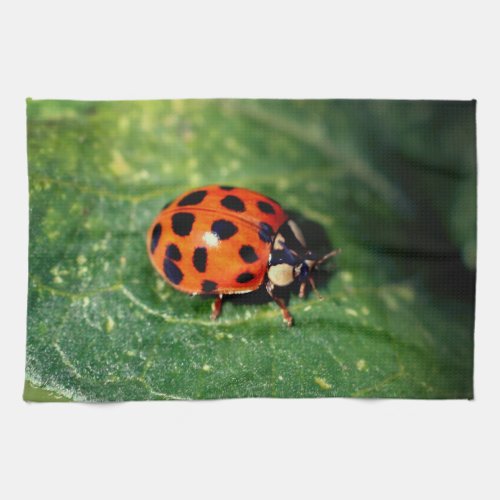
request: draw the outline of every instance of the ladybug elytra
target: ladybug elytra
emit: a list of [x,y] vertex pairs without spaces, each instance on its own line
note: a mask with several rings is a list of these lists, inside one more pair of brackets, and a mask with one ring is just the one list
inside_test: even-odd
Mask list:
[[148,254],[155,268],[169,284],[180,291],[194,295],[200,294],[216,296],[212,306],[211,318],[215,320],[221,312],[224,295],[251,292],[264,285],[268,293],[281,309],[284,322],[291,327],[294,321],[283,299],[277,296],[276,288],[288,286],[296,280],[300,281],[299,296],[304,297],[307,282],[316,291],[315,283],[311,273],[315,267],[336,254],[337,249],[319,258],[308,250],[301,230],[276,201],[259,193],[243,188],[213,185],[192,190],[183,194],[165,206],[153,222],[147,233]]

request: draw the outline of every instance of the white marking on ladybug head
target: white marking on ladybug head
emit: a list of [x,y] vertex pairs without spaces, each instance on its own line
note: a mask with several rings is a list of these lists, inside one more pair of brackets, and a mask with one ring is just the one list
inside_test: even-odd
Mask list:
[[216,233],[208,231],[209,232],[205,232],[202,238],[205,243],[206,243],[208,247],[216,247],[219,245],[220,241],[218,236]]
[[273,245],[273,248],[276,249],[282,250],[284,248],[285,244],[285,240],[282,234],[278,232],[275,237]]
[[[300,244],[305,248],[306,244],[304,236],[300,228],[294,221],[290,219],[281,227],[284,232],[287,229],[283,226],[288,226],[288,229]],[[286,238],[282,233],[282,231],[278,231],[275,237],[273,245],[273,249],[282,249],[287,246]]]
[[287,221],[287,223],[291,230],[294,235],[301,244],[306,248],[306,244],[304,236],[301,229],[300,230],[299,226],[291,219]]
[[304,261],[308,268],[309,269],[313,269],[313,268],[315,265],[316,261],[307,259],[307,260]]
[[269,267],[268,271],[268,275],[269,279],[274,285],[279,286],[286,286],[290,284],[294,281],[294,270],[293,266],[285,263],[280,263],[282,264],[273,265]]

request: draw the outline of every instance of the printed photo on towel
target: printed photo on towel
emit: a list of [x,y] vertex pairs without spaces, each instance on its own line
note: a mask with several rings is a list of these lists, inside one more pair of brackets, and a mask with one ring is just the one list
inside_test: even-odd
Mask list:
[[181,100],[88,102],[53,100],[27,100],[28,158],[30,199],[28,321],[24,399],[30,401],[104,401],[245,398],[250,397],[305,398],[330,397],[462,399],[473,398],[473,346],[476,254],[476,144],[475,101],[318,100]]

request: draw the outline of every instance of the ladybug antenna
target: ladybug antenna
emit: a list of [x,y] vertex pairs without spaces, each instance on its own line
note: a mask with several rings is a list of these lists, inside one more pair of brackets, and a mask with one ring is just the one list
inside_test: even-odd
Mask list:
[[330,258],[335,256],[339,254],[341,251],[341,249],[335,249],[325,255],[316,261],[315,262],[315,266],[317,266],[321,264]]
[[314,279],[311,272],[312,270],[330,258],[336,256],[341,252],[341,249],[335,249],[325,255],[319,259],[315,260],[308,274],[306,279],[301,283],[299,291],[299,297],[302,298],[305,296],[305,292],[306,284],[309,283],[311,287],[320,300],[324,299],[317,289]]

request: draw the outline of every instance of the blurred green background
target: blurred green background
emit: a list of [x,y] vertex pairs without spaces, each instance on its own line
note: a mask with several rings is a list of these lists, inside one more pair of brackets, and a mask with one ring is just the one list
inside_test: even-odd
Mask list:
[[[35,401],[104,401],[158,399],[194,399],[266,396],[287,397],[351,396],[425,398],[472,398],[476,210],[475,102],[335,100],[207,100],[92,102],[28,100],[28,140],[30,195],[29,303],[25,399]],[[308,228],[312,251],[342,247],[342,256],[319,272],[324,302],[311,294],[303,301],[292,294],[289,307],[297,323],[291,330],[283,326],[276,304],[227,304],[219,322],[209,322],[210,301],[178,293],[161,280],[149,263],[144,235],[154,217],[165,203],[187,189],[213,183],[252,188],[276,199]]]

